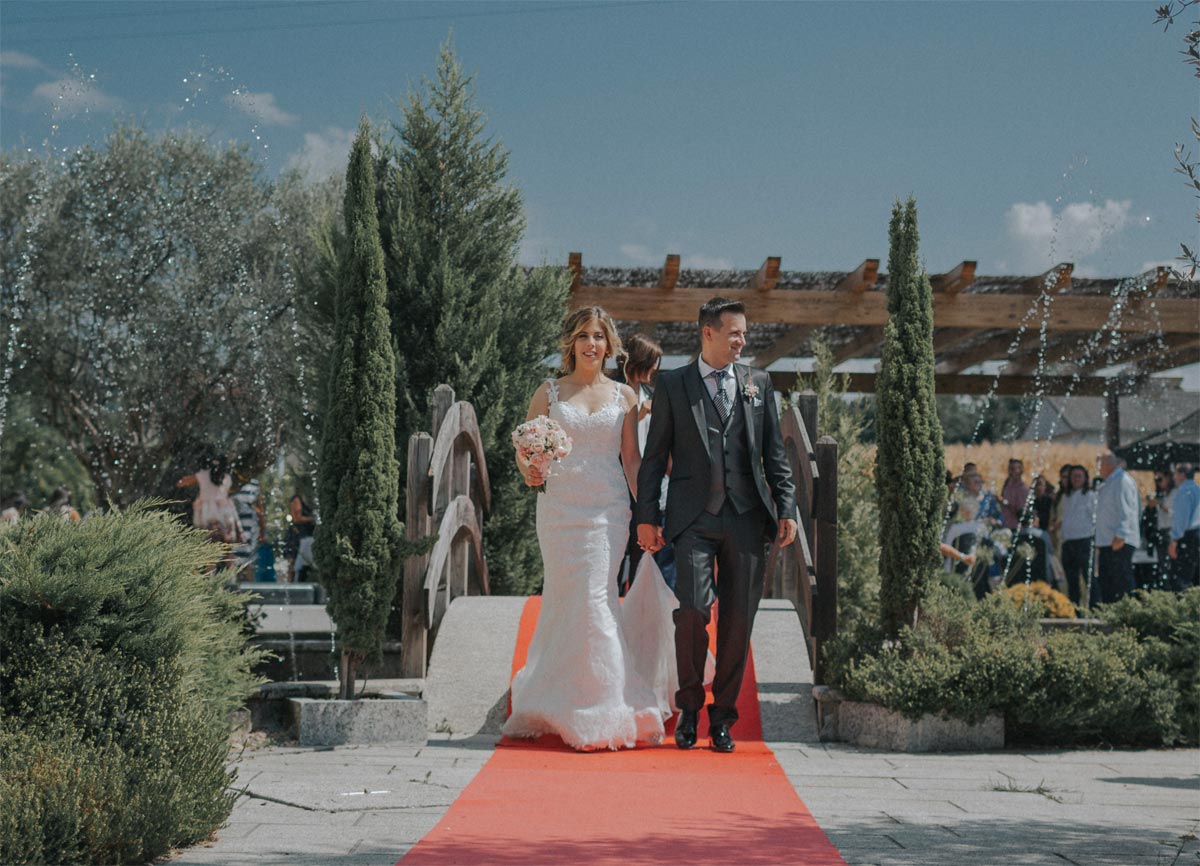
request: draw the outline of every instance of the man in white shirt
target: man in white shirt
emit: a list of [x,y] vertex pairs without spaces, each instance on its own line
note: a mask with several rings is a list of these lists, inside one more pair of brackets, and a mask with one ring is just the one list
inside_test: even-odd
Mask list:
[[1104,482],[1098,491],[1096,507],[1095,542],[1099,557],[1098,591],[1092,594],[1092,601],[1100,603],[1115,602],[1135,588],[1132,559],[1134,550],[1141,545],[1140,530],[1140,497],[1136,482],[1124,470],[1124,461],[1110,453],[1104,453],[1099,460],[1099,473]]

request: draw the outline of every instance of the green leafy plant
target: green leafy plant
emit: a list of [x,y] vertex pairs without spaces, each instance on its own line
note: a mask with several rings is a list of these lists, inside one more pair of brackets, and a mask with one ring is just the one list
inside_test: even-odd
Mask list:
[[0,798],[0,863],[139,863],[207,837],[226,819],[233,805],[232,774],[226,767],[231,711],[241,705],[256,681],[249,671],[261,654],[245,647],[240,630],[242,604],[208,569],[221,554],[202,532],[185,529],[171,516],[147,501],[76,524],[43,514],[0,532]]

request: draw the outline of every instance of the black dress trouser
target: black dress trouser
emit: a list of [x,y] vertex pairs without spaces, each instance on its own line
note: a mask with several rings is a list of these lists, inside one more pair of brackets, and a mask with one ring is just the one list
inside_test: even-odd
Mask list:
[[713,684],[713,703],[709,709],[710,724],[735,722],[738,717],[736,705],[746,667],[753,622],[762,593],[764,568],[771,538],[768,533],[769,517],[764,508],[756,508],[740,515],[726,499],[718,515],[705,511],[675,539],[676,583],[675,592],[681,606],[674,614],[679,687],[675,704],[682,710],[700,711],[705,701],[703,678],[708,642],[707,627],[714,601],[719,605],[716,654],[717,663]]

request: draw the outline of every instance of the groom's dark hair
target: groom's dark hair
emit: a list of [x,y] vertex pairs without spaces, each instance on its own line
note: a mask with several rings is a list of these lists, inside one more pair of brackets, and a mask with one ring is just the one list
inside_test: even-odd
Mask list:
[[741,302],[718,296],[709,300],[700,308],[698,316],[698,324],[701,331],[707,326],[720,327],[722,315],[726,313],[740,314],[745,315],[745,305]]

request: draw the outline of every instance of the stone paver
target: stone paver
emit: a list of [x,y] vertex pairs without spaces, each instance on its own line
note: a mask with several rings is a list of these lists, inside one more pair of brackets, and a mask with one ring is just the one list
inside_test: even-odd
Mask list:
[[[766,602],[756,623],[754,647],[766,739],[795,789],[850,866],[1178,866],[1200,863],[1200,750],[1058,750],[941,754],[897,754],[817,741],[811,697],[811,678],[795,613],[779,602]],[[171,863],[205,866],[391,866],[431,828],[491,755],[495,734],[481,734],[461,740],[435,732],[427,746],[351,746],[318,749],[272,746],[241,754],[238,785],[247,790],[214,843],[183,851]],[[472,724],[480,725],[494,699],[490,694],[465,710]],[[438,700],[454,700],[447,691]]]

